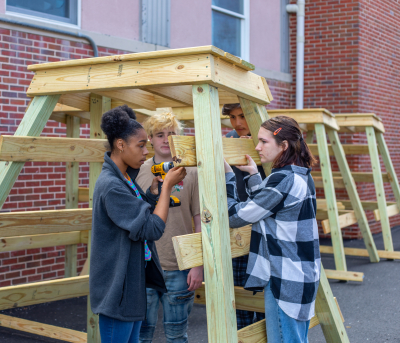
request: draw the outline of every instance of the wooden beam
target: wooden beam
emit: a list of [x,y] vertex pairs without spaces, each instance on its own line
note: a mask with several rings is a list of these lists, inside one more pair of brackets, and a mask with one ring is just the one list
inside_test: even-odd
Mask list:
[[360,272],[345,271],[331,270],[325,269],[326,275],[328,279],[333,279],[347,281],[353,281],[362,282],[364,278],[364,273]]
[[[340,214],[342,215],[338,216],[339,220],[339,225],[340,229],[355,224],[357,224],[357,219],[354,213],[354,211],[352,211],[345,214]],[[323,220],[322,223],[323,232],[326,234],[331,233],[331,228],[329,220]]]
[[335,117],[338,124],[341,127],[340,132],[342,131],[342,127],[354,127],[355,131],[360,132],[365,131],[365,127],[373,127],[380,132],[384,133],[385,132],[383,124],[381,119],[376,114],[372,113],[352,113],[350,114],[336,114]]
[[38,335],[68,342],[79,343],[87,343],[87,334],[83,332],[78,331],[55,326],[40,323],[23,319],[0,314],[0,326],[7,328],[13,329]]
[[[48,120],[60,96],[56,95],[49,96],[45,95],[46,96],[35,97],[32,101],[29,107],[15,133],[16,136],[39,136]],[[24,162],[11,162],[13,163],[0,162],[0,208],[2,207],[16,179],[20,173],[24,165]]]
[[[395,202],[394,204],[387,206],[386,211],[388,217],[391,217],[400,213],[398,205]],[[378,209],[374,210],[374,216],[376,221],[381,221],[381,216],[380,211],[381,210]]]
[[193,106],[192,88],[191,85],[178,85],[180,86],[166,87],[147,87],[142,90],[150,93],[155,94],[164,98],[179,102],[184,106]]
[[67,116],[72,116],[80,118],[81,124],[89,124],[90,122],[90,113],[88,112],[54,112],[54,110],[49,119],[49,120],[53,120],[61,123],[66,124],[67,119]]
[[87,187],[79,187],[78,200],[80,202],[88,202],[89,200],[89,188]]
[[121,101],[129,104],[130,107],[135,108],[142,108],[154,111],[157,108],[155,100],[154,95],[146,91],[139,89],[118,89],[120,90],[104,91],[95,91],[96,94]]
[[[244,154],[250,155],[258,165],[261,165],[258,153],[255,151],[253,141],[249,139],[240,139],[222,138],[222,145],[224,157],[230,165],[241,165],[248,164]],[[197,166],[196,148],[195,137],[193,136],[169,136],[169,141],[173,160],[179,165],[187,167],[192,166]]]
[[[368,145],[358,144],[343,144],[342,146],[346,155],[350,155],[369,154],[369,150]],[[318,144],[308,144],[309,147],[314,156],[319,156]],[[329,156],[334,156],[334,153],[330,143],[329,145],[328,143],[328,148]]]
[[229,242],[229,226],[226,191],[224,175],[221,128],[219,113],[218,90],[207,84],[193,85],[194,116],[196,131],[196,148],[198,171],[199,192],[200,202],[202,246],[204,267],[204,274],[206,285],[206,294],[208,303],[207,310],[207,318],[208,342],[212,343],[225,342],[237,342],[237,335],[236,314],[234,306],[234,296],[231,251]]
[[[343,178],[339,177],[333,177],[332,179],[334,188],[337,189],[343,189],[345,188],[345,184],[344,183]],[[323,188],[325,187],[324,182],[322,177],[318,176],[315,177],[313,176],[314,183],[316,188]]]
[[[377,201],[361,201],[362,206],[364,210],[372,210],[372,211],[378,208]],[[340,201],[345,207],[345,209],[352,209],[352,206],[350,201],[346,200],[340,200]],[[387,202],[388,206],[389,205],[397,204],[395,202]]]
[[89,104],[89,98],[90,92],[84,92],[82,93],[77,93],[65,94],[61,95],[53,111],[54,112],[88,112],[90,107]]
[[31,235],[55,233],[86,230],[91,230],[92,214],[92,210],[90,209],[78,209],[56,210],[34,211],[0,213],[0,237],[9,237],[25,235]]
[[70,231],[72,232],[54,233],[50,234],[28,235],[24,236],[2,237],[0,241],[0,252],[14,251],[30,249],[67,245],[78,244],[83,243],[81,239],[81,231]]
[[84,296],[89,294],[89,276],[78,276],[76,277],[45,281],[14,286],[4,287],[0,288],[0,310],[5,310],[11,308],[27,306],[53,301],[67,299],[75,297]]
[[[373,183],[373,176],[372,172],[352,172],[351,174],[355,182],[368,182]],[[382,173],[383,182],[389,182],[389,180],[388,173]],[[313,171],[312,174],[313,178],[316,177],[321,177],[322,175],[320,171]],[[342,178],[342,176],[341,172],[332,172],[333,177],[336,178]]]
[[[369,255],[368,250],[366,249],[352,248],[344,248],[345,254],[351,256],[368,257]],[[392,251],[378,250],[378,255],[380,258],[389,259],[399,259],[400,261],[400,251]],[[320,251],[321,253],[332,254],[333,250],[331,246],[320,246]]]

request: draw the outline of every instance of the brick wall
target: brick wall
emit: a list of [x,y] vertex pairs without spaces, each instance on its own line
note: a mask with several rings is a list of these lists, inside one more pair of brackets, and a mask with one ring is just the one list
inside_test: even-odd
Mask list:
[[[326,108],[333,113],[351,113],[374,112],[382,118],[387,131],[385,135],[396,171],[400,172],[400,162],[398,144],[400,136],[398,129],[400,119],[396,111],[400,104],[400,99],[397,93],[399,80],[399,76],[397,72],[400,59],[398,55],[399,25],[395,19],[399,12],[400,7],[399,2],[343,0],[334,1],[306,0],[305,29],[305,47],[304,108]],[[295,79],[296,52],[296,15],[290,15],[291,72]],[[370,159],[365,156],[347,156],[351,171],[371,171]],[[358,183],[357,187],[362,200],[376,200],[373,184]],[[342,143],[351,144],[366,144],[366,138],[364,133],[356,134],[340,134]],[[343,237],[348,238],[361,238],[360,231],[356,225],[343,230]],[[380,224],[375,222],[372,214],[369,210],[367,213],[372,233],[381,232]],[[337,199],[348,199],[345,190],[337,190]],[[391,226],[400,225],[400,216],[391,217]],[[393,201],[390,185],[386,183],[387,199]],[[291,97],[295,97],[295,80],[293,80]],[[333,170],[338,170],[336,162],[332,161]],[[323,197],[321,189],[318,196]]]

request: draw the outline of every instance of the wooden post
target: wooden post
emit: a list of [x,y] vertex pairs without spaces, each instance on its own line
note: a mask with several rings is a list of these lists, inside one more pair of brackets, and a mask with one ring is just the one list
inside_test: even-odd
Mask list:
[[389,181],[391,185],[395,200],[399,209],[400,209],[400,188],[399,183],[396,172],[393,166],[390,156],[389,151],[384,138],[383,133],[376,131],[375,133],[379,151],[386,169]]
[[386,252],[387,251],[394,251],[392,239],[389,219],[387,211],[387,206],[383,181],[377,145],[377,141],[375,135],[375,130],[373,126],[369,126],[365,128],[367,137],[372,168],[376,194],[380,215],[382,231],[383,239]]
[[[111,99],[97,95],[91,93],[90,100],[90,139],[103,139],[106,137],[100,127],[102,114],[111,109]],[[91,311],[90,301],[90,297],[88,297],[87,306],[88,315],[87,316],[87,343],[100,343],[101,341],[100,337],[98,316]],[[94,187],[102,168],[102,162],[91,162],[89,172],[89,207],[92,208]],[[91,231],[89,231],[88,243],[87,247],[88,253],[88,271],[90,275],[89,265],[90,267],[91,239]]]
[[320,282],[317,294],[315,307],[315,311],[324,334],[327,343],[347,343],[349,340],[345,328],[341,319],[341,315],[337,306],[334,298],[322,264],[321,265],[321,269]]
[[[258,133],[262,123],[269,119],[267,111],[264,105],[261,105],[249,100],[239,97],[240,104],[247,123],[255,146],[259,145],[258,144]],[[270,175],[272,165],[270,162],[262,164],[266,176]]]
[[341,144],[336,130],[329,129],[327,130],[331,145],[343,179],[351,204],[363,237],[365,245],[368,251],[371,262],[379,262],[380,259],[369,227],[367,218],[363,209],[357,190],[356,185],[351,174],[351,172],[347,162],[343,148]]
[[347,271],[341,230],[339,222],[337,205],[332,173],[327,142],[325,128],[324,124],[317,123],[319,124],[315,124],[315,129],[318,147],[319,157],[326,201],[327,203],[327,209],[330,227],[331,229],[331,236],[334,253],[335,264],[337,270]]
[[[68,209],[78,208],[79,175],[79,162],[66,162],[66,191],[65,208]],[[77,245],[76,244],[72,245],[65,245],[65,277],[72,277],[77,275]],[[66,118],[66,125],[67,129],[66,136],[72,138],[79,138],[80,134],[80,118],[78,117],[67,115]]]
[[313,143],[314,135],[314,130],[310,130],[308,131],[307,132],[306,138],[305,140],[307,144],[311,144]]
[[218,90],[207,84],[201,84],[192,86],[193,94],[194,116],[196,135],[195,133],[198,174],[200,205],[202,225],[202,240],[205,280],[206,284],[208,341],[212,343],[229,342],[238,342],[237,331],[231,253],[229,235],[229,228],[226,191],[223,160],[221,126],[219,112],[219,105]]
[[[52,95],[48,96],[36,96],[31,102],[29,107],[17,129],[14,135],[19,136],[39,136],[42,132],[52,112],[56,105],[60,95]],[[0,162],[0,208],[2,207],[14,183],[21,171],[25,163],[23,162]]]

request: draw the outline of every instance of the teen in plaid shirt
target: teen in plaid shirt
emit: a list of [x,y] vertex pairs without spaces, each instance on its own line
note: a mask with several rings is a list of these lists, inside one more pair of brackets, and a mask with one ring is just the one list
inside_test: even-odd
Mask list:
[[303,139],[300,129],[296,121],[289,117],[278,116],[263,123],[258,134],[259,142],[256,148],[262,163],[273,162],[273,169],[271,175],[262,181],[254,161],[247,155],[248,165],[237,168],[250,174],[245,180],[249,198],[246,202],[240,202],[237,193],[235,176],[226,161],[225,166],[230,227],[241,227],[253,223],[245,288],[254,291],[264,291],[267,335],[270,342],[307,342],[309,322],[314,314],[315,300],[319,283],[320,271],[320,260],[318,230],[316,220],[316,202],[314,182],[310,174],[312,165],[315,160]]

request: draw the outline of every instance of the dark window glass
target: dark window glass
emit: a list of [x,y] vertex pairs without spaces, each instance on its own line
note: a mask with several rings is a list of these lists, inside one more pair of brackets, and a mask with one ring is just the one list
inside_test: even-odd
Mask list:
[[213,45],[219,48],[236,56],[241,56],[241,19],[216,11],[212,11],[212,45]]
[[244,14],[243,4],[243,0],[212,0],[212,5],[214,5],[228,10],[242,14]]

